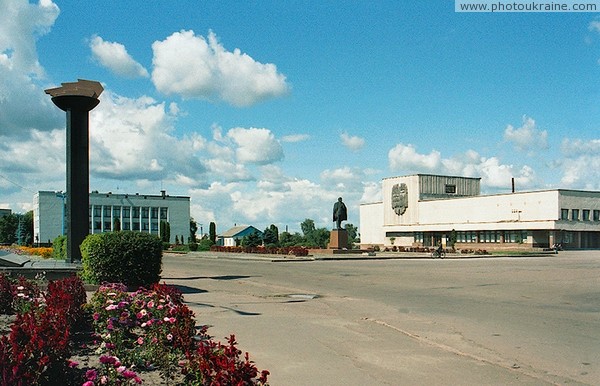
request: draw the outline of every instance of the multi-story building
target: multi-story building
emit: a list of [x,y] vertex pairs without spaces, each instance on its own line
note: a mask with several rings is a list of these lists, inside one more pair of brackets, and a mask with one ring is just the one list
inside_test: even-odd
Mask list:
[[559,189],[488,195],[480,195],[480,179],[463,177],[418,174],[384,179],[382,185],[383,201],[360,205],[360,230],[362,246],[432,246],[456,240],[456,249],[520,249],[547,248],[562,242],[565,248],[600,248],[600,192]]
[[[164,190],[160,195],[125,194],[101,193],[94,191],[89,195],[89,234],[121,230],[140,231],[160,236],[161,228],[161,222],[167,222],[169,226],[170,242],[174,243],[176,238],[186,241],[190,234],[190,198],[183,196],[168,196]],[[65,207],[66,193],[49,191],[40,191],[34,195],[34,239],[42,243],[50,242],[58,236],[65,234],[66,218]]]

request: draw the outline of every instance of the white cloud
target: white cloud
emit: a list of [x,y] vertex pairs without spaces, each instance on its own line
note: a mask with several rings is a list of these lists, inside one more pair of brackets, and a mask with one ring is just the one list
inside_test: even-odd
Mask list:
[[510,187],[512,177],[522,187],[532,187],[538,182],[537,177],[533,169],[526,165],[519,167],[502,163],[497,157],[483,157],[473,150],[469,150],[452,158],[442,158],[441,153],[433,151],[428,154],[419,154],[413,145],[398,144],[388,152],[390,170],[405,173],[429,173],[465,176],[470,177],[481,177],[482,187],[496,190]]
[[233,128],[228,131],[227,136],[233,140],[237,144],[236,154],[238,161],[244,163],[252,163],[262,165],[280,161],[284,158],[283,150],[280,143],[275,137],[270,130],[262,128]]
[[354,151],[360,150],[364,145],[365,143],[365,139],[357,136],[351,136],[347,133],[345,132],[340,135],[340,138],[343,145],[348,148]]
[[124,45],[116,42],[109,42],[104,40],[99,36],[93,36],[90,43],[90,47],[92,51],[93,56],[100,64],[116,74],[122,76],[129,78],[144,77],[148,77],[149,75],[148,71],[139,63],[132,58],[127,51]]
[[427,155],[417,153],[415,147],[411,145],[398,144],[388,152],[388,157],[390,169],[393,171],[412,170],[419,170],[432,172],[440,167],[441,163],[441,154],[437,151],[433,151]]
[[548,149],[548,135],[547,131],[537,129],[535,122],[532,118],[523,115],[523,123],[521,127],[515,129],[512,125],[507,125],[507,126],[504,132],[504,138],[505,140],[514,144],[516,148],[522,151],[534,151],[540,149]]
[[171,134],[175,117],[168,112],[164,103],[159,103],[148,97],[141,97],[137,99],[126,98],[105,90],[101,97],[101,103],[91,112],[90,131],[90,171],[92,176],[121,180],[138,179],[176,179],[180,182],[201,180],[205,169],[195,150],[204,142],[195,135],[178,139]]
[[302,142],[308,140],[311,136],[307,134],[293,134],[295,135],[291,135],[283,136],[281,139],[282,142],[293,143]]
[[331,170],[327,169],[321,173],[320,178],[324,186],[336,188],[338,190],[355,190],[357,186],[361,186],[363,181],[365,180],[365,174],[363,170],[358,168],[343,167]]
[[44,92],[44,86],[39,83],[45,82],[45,71],[39,62],[36,47],[37,39],[48,32],[53,25],[59,13],[58,7],[50,1],[43,1],[37,4],[31,4],[26,0],[3,0],[0,15],[0,135],[25,138],[29,135],[29,131],[34,128],[44,131],[52,130],[64,124],[64,117],[52,103],[50,99]]
[[178,94],[185,98],[199,98],[213,101],[218,99],[237,106],[249,106],[264,100],[281,96],[290,91],[285,76],[279,73],[275,65],[270,63],[264,64],[256,61],[251,57],[237,49],[232,52],[226,50],[219,42],[215,34],[211,30],[207,38],[195,35],[193,31],[182,31],[174,33],[163,41],[155,41],[152,46],[154,54],[153,61],[152,81],[158,90],[168,95]]
[[561,145],[561,151],[565,158],[557,162],[558,166],[562,172],[561,184],[566,188],[594,190],[600,190],[600,139],[594,139],[585,141],[580,139],[564,139]]

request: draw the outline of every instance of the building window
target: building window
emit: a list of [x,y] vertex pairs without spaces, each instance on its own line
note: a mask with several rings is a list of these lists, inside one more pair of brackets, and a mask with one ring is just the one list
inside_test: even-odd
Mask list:
[[582,209],[582,220],[585,221],[590,221],[590,210],[588,210],[584,209],[583,211]]
[[147,207],[142,207],[142,217],[143,219],[147,219],[149,216],[149,208]]
[[572,214],[571,219],[574,221],[578,221],[579,219],[579,209],[572,209]]
[[561,209],[561,220],[568,220],[568,216],[569,210],[567,209]]
[[122,230],[131,230],[130,228],[130,224],[132,224],[128,221],[124,221],[122,225]]
[[414,237],[416,243],[422,243],[423,241],[423,233],[421,232],[415,232]]
[[111,221],[109,219],[108,221],[104,221],[104,227],[103,231],[106,232],[110,232],[112,229],[111,225]]
[[132,210],[132,217],[135,218],[139,218],[140,212],[140,208],[138,207],[133,207]]
[[446,184],[445,187],[445,193],[448,194],[456,194],[456,185],[450,184]]
[[600,210],[593,210],[593,221],[600,221]]
[[113,206],[113,217],[118,218],[120,217],[121,209],[121,207],[119,206]]
[[123,207],[123,217],[124,219],[128,219],[130,218],[131,208],[129,207]]
[[101,217],[101,206],[94,206],[93,215],[93,216],[98,218]]
[[104,217],[106,218],[110,218],[111,216],[111,206],[103,206],[104,210],[103,209]]
[[163,220],[167,220],[168,216],[168,208],[163,207],[161,208],[160,209],[160,219]]
[[160,208],[155,207],[151,208],[151,218],[154,219],[158,219],[158,215],[159,209]]

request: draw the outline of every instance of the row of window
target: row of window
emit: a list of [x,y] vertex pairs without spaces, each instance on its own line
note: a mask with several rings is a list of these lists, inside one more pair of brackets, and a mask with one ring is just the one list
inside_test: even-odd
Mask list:
[[115,230],[124,230],[143,231],[158,235],[159,233],[159,223],[157,222],[122,221],[122,223],[118,220],[111,222],[110,220],[104,221],[99,220],[89,221],[89,229],[90,233],[107,232]]
[[90,208],[90,218],[121,218],[125,219],[127,218],[154,219],[167,220],[168,216],[168,207],[149,207],[127,206],[103,205],[92,205]]
[[561,211],[561,220],[584,221],[600,221],[600,210],[596,210],[582,209],[584,210],[576,209],[566,209],[562,208]]
[[[515,230],[517,231],[462,231],[456,232],[456,241],[460,243],[523,243],[527,242],[527,231]],[[415,232],[414,237],[415,242],[420,243],[424,243],[424,238],[430,236],[421,232]],[[450,238],[450,234],[446,234],[446,238]]]

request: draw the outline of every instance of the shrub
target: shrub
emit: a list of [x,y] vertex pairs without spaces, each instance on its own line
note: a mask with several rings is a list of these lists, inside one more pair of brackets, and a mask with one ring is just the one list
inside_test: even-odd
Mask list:
[[209,239],[202,239],[198,245],[198,250],[201,251],[210,251],[212,246],[215,244]]
[[189,250],[192,251],[197,251],[198,249],[198,244],[194,242],[192,242],[188,244]]
[[47,309],[58,310],[64,314],[68,324],[72,328],[80,327],[80,322],[84,315],[84,310],[83,306],[86,304],[87,298],[86,292],[83,283],[79,277],[71,277],[60,280],[48,282],[47,293],[45,299]]
[[88,235],[81,246],[82,258],[82,278],[90,283],[97,284],[104,282],[119,282],[129,286],[147,286],[159,281],[162,268],[162,243],[158,237],[145,233],[129,231],[118,231],[116,232]]
[[244,359],[240,358],[241,351],[236,346],[235,336],[231,334],[226,345],[214,341],[210,339],[200,342],[195,352],[188,354],[188,362],[183,371],[186,376],[186,385],[268,385],[267,380],[269,372],[264,369],[260,374],[257,368],[249,359],[248,353],[244,354]]
[[67,240],[66,236],[62,235],[55,238],[52,245],[53,250],[52,254],[52,258],[54,259],[61,260],[66,260],[67,256]]

